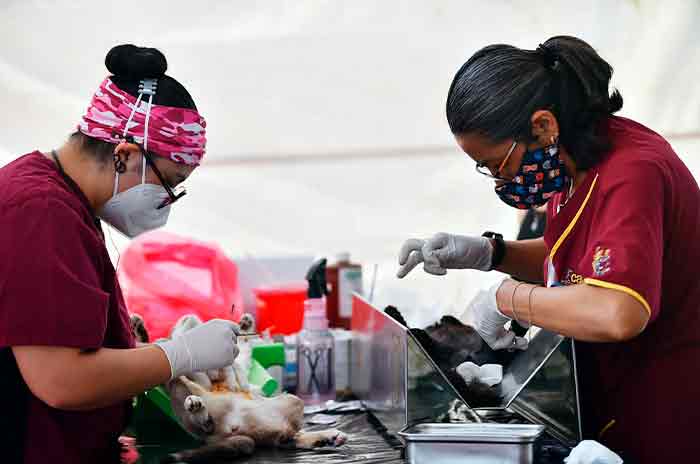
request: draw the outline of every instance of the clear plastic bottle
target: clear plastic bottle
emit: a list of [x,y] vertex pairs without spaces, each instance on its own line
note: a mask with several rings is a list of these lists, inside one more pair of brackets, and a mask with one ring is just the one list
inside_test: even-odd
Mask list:
[[[325,306],[323,300],[307,300],[305,305],[306,309],[304,324],[304,328],[298,337],[297,352],[298,377],[296,394],[307,404],[318,404],[336,398],[335,378],[334,339],[328,328],[328,322],[325,315]],[[313,305],[321,307],[321,317],[310,316],[315,311],[309,307]]]
[[317,404],[336,399],[335,378],[334,339],[328,328],[328,321],[326,311],[326,305],[325,258],[312,266],[307,276],[309,283],[308,299],[304,303],[304,317],[303,330],[299,333],[297,341],[297,358],[298,374],[296,395],[302,399],[308,405]]

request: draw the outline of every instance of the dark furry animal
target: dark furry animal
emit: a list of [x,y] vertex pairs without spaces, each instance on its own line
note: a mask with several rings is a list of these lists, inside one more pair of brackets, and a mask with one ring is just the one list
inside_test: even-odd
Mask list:
[[508,350],[492,350],[482,339],[476,330],[472,327],[464,324],[456,318],[452,316],[443,316],[440,321],[430,326],[425,329],[432,339],[451,349],[456,353],[453,356],[452,363],[456,363],[454,367],[466,361],[471,361],[478,365],[493,363],[497,364],[506,365],[512,360],[516,353]]
[[385,310],[386,314],[409,329],[411,333],[469,405],[476,407],[500,406],[501,400],[501,394],[499,385],[491,387],[480,382],[473,382],[467,385],[463,378],[456,372],[456,367],[465,362],[470,361],[478,365],[489,364],[499,364],[506,366],[516,354],[505,350],[492,350],[481,338],[477,331],[472,327],[464,324],[453,316],[443,316],[440,321],[423,329],[409,327],[399,310],[393,306],[388,306]]
[[390,305],[385,308],[384,312],[395,320],[400,324],[403,326],[408,328],[408,324],[407,323],[401,314],[396,307]]

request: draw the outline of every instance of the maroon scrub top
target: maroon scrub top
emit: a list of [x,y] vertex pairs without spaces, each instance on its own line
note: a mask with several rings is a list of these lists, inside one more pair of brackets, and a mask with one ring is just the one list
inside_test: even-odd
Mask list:
[[637,300],[650,317],[647,327],[638,337],[622,343],[576,343],[584,438],[598,440],[620,454],[626,463],[697,462],[700,449],[698,434],[700,423],[700,307],[700,189],[689,170],[663,138],[646,127],[625,118],[611,117],[607,123],[613,149],[592,169],[571,199],[557,212],[563,193],[553,197],[548,206],[548,224],[545,236],[553,266],[545,265],[546,277],[550,285],[589,285],[623,291]]
[[[91,350],[102,348],[128,348],[134,346],[127,312],[112,263],[108,254],[101,229],[86,198],[75,183],[60,172],[54,162],[37,151],[21,157],[0,169],[0,309],[0,396],[3,400],[3,410],[0,414],[0,446],[3,462],[34,464],[43,463],[107,463],[119,461],[118,437],[127,424],[130,412],[130,401],[86,412],[63,411],[51,408],[31,393],[20,375],[10,347],[25,345],[60,346]],[[5,410],[6,398],[11,398],[10,411]]]

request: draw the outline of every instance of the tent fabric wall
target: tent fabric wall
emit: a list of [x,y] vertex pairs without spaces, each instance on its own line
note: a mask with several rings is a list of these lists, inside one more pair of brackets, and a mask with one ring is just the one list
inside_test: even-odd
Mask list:
[[[167,230],[218,243],[233,256],[330,253],[347,250],[366,265],[368,278],[375,263],[379,265],[377,301],[400,304],[415,324],[444,312],[461,313],[471,294],[498,276],[473,272],[452,273],[441,279],[416,273],[403,281],[395,280],[396,254],[404,238],[442,232],[479,233],[488,228],[513,237],[517,229],[516,213],[499,204],[490,184],[473,172],[473,164],[456,148],[444,119],[444,99],[453,73],[477,49],[494,41],[533,48],[553,34],[575,34],[588,41],[615,66],[614,83],[626,97],[623,113],[667,135],[697,176],[700,172],[700,89],[694,84],[700,70],[696,27],[700,6],[696,1],[549,1],[536,4],[524,1],[366,1],[175,2],[8,0],[0,4],[0,103],[0,164],[30,150],[57,147],[73,129],[105,72],[104,57],[111,45],[128,42],[161,48],[169,59],[169,72],[188,87],[208,121],[209,144],[205,163],[187,183],[189,196],[174,207]],[[115,261],[127,242],[113,232]]]

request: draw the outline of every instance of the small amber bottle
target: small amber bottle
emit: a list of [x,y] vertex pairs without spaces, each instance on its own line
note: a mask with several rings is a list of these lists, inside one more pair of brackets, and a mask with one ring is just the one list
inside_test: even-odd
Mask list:
[[351,263],[349,253],[341,253],[336,256],[336,262],[326,268],[326,277],[330,292],[327,301],[327,310],[330,328],[339,328],[350,329],[352,317],[352,293],[358,293],[362,294],[363,289],[362,272],[362,266],[359,264]]

